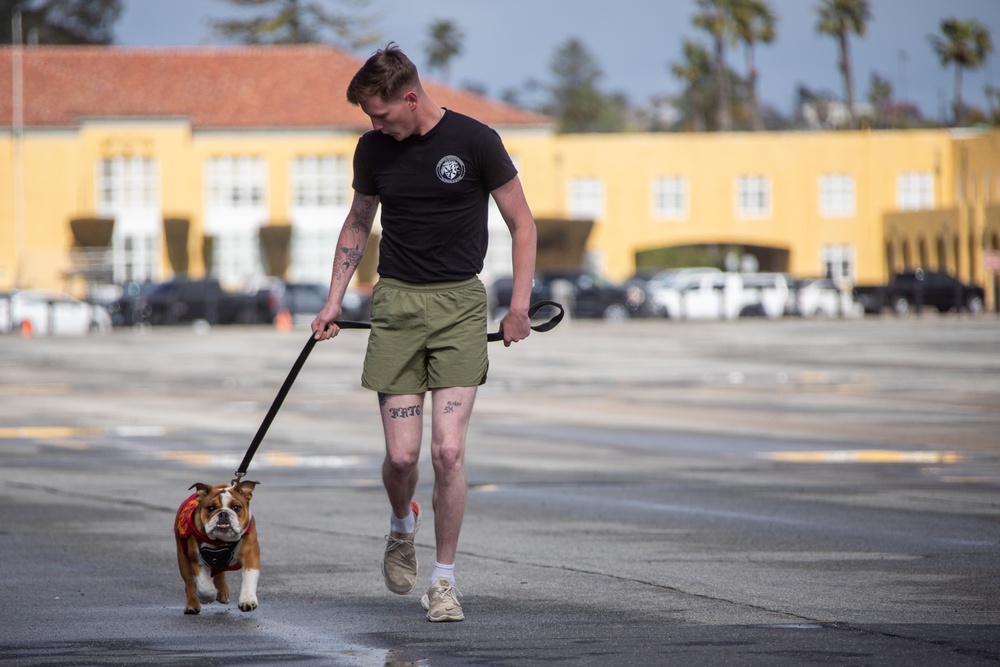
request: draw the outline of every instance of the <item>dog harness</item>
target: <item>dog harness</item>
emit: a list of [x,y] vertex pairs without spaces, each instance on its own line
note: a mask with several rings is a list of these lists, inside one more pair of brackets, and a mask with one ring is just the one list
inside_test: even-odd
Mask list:
[[[213,577],[222,572],[241,569],[241,564],[237,558],[236,552],[242,540],[242,535],[239,540],[233,542],[211,539],[199,531],[194,524],[193,516],[199,504],[196,494],[192,494],[180,507],[177,514],[177,527],[181,538],[187,538],[193,535],[199,543],[199,552],[201,557],[210,568]],[[254,524],[252,516],[246,530]]]

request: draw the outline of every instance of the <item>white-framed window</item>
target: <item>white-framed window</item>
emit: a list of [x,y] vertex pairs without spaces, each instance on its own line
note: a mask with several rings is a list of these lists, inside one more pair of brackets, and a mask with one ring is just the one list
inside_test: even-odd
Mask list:
[[308,155],[294,158],[291,163],[292,206],[324,208],[347,205],[349,197],[350,183],[350,167],[347,157],[334,155]]
[[263,158],[251,156],[219,156],[208,159],[206,172],[210,206],[229,209],[246,209],[259,207],[264,201],[266,186],[266,165]]
[[125,156],[115,156],[100,160],[100,180],[99,184],[100,206],[104,208],[150,208],[158,206],[158,177],[156,159],[149,157]]
[[652,210],[654,219],[667,220],[676,220],[687,219],[689,212],[689,188],[687,179],[676,176],[654,177],[652,184]]
[[605,217],[606,206],[605,193],[605,183],[599,178],[577,178],[571,180],[569,184],[569,213],[571,218],[578,219],[589,219],[596,220]]
[[853,246],[843,245],[823,246],[821,253],[821,260],[823,268],[824,277],[831,279],[838,286],[852,286],[855,281],[857,264],[856,255],[856,250]]
[[267,221],[267,163],[263,158],[245,155],[227,155],[208,158],[205,164],[205,188],[206,196],[205,233],[214,237],[212,274],[225,284],[233,286],[249,283],[262,277],[264,273],[260,257],[259,230]]
[[736,212],[738,217],[745,218],[765,218],[771,215],[771,182],[769,178],[761,175],[746,175],[738,178],[736,184]]
[[932,173],[928,171],[906,171],[897,173],[897,209],[902,210],[925,210],[934,208],[934,178]]
[[161,218],[158,161],[151,157],[119,155],[101,158],[97,166],[97,213],[115,219],[112,245],[112,270],[115,282],[151,280],[158,277],[161,252]]
[[833,173],[821,175],[819,179],[819,211],[822,218],[844,218],[853,217],[856,212],[856,196],[855,179],[853,175]]
[[289,171],[291,200],[289,207],[292,223],[290,279],[300,282],[328,283],[339,229],[349,210],[351,167],[347,157],[335,155],[306,155],[292,158]]

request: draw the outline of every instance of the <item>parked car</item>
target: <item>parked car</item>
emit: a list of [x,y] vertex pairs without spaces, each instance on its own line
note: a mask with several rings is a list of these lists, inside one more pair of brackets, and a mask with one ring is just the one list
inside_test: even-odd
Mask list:
[[740,273],[741,288],[739,291],[740,297],[739,315],[744,317],[749,316],[762,316],[771,319],[781,318],[785,313],[790,291],[787,277],[784,274],[765,272],[763,273]]
[[[590,270],[545,270],[534,277],[530,301],[551,300],[562,303],[569,316],[579,318],[599,318],[609,320],[623,320],[629,317],[631,311],[628,304],[628,293],[626,288],[614,284]],[[512,278],[500,278],[493,283],[493,318],[500,319],[509,307],[512,289]]]
[[257,290],[250,292],[231,292],[223,289],[217,280],[210,279],[196,280],[181,280],[166,281],[155,286],[139,301],[139,309],[144,315],[144,322],[155,325],[188,323],[203,319],[211,324],[247,324],[272,322],[277,311],[276,296],[270,290]]
[[650,281],[658,274],[663,272],[659,269],[638,269],[635,273],[624,281],[622,285],[626,289],[628,306],[632,317],[649,317],[655,315],[652,300],[648,294]]
[[840,297],[840,291],[832,280],[825,278],[821,279],[798,279],[793,281],[791,285],[792,292],[785,314],[810,318],[817,317],[831,317],[836,315]]
[[793,295],[791,300],[794,304],[794,308],[789,314],[810,318],[855,317],[863,315],[863,307],[853,298],[853,293],[849,290],[839,288],[832,279],[825,278],[821,279],[803,279],[795,281],[793,285]]
[[655,298],[659,309],[663,316],[674,319],[734,319],[740,316],[744,306],[742,298],[742,283],[739,274],[712,270],[686,270],[669,281],[667,285],[655,292]]
[[900,316],[908,314],[912,307],[919,312],[923,306],[935,307],[940,312],[965,310],[973,314],[982,314],[984,307],[985,292],[982,286],[969,283],[963,283],[947,273],[927,271],[919,269],[896,274],[886,286],[856,286],[853,291],[855,296],[862,304],[866,313],[878,313],[887,307]]
[[6,333],[10,332],[12,328],[12,324],[10,316],[10,300],[11,294],[7,292],[0,292],[0,333]]
[[149,281],[129,281],[120,287],[109,285],[106,290],[95,291],[97,300],[107,308],[112,318],[112,323],[116,326],[129,326],[146,321],[149,315],[146,297],[156,287],[156,283]]
[[[276,294],[277,310],[287,310],[294,320],[311,320],[324,308],[329,292],[329,285],[319,283],[301,282],[278,282],[268,288]],[[351,288],[346,292],[342,305],[342,319],[354,321],[369,321],[371,312],[371,298],[369,289]]]
[[712,267],[688,267],[686,268],[666,269],[655,274],[647,283],[646,287],[647,307],[654,316],[665,317],[679,317],[682,308],[675,288],[692,284],[697,276],[708,275],[722,275],[722,270]]
[[63,292],[39,289],[10,292],[4,299],[5,305],[0,308],[0,332],[7,333],[15,331],[33,335],[85,335],[89,333],[107,333],[112,327],[111,317],[107,309],[102,306],[85,302]]

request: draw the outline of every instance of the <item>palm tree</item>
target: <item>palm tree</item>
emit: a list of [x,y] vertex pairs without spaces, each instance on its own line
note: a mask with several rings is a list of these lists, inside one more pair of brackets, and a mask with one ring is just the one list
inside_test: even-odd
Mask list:
[[839,67],[843,76],[846,100],[852,125],[856,123],[854,108],[854,95],[852,75],[852,66],[848,43],[848,33],[864,36],[867,24],[871,17],[870,0],[822,0],[818,9],[819,19],[816,30],[821,34],[829,35],[837,39],[840,56]]
[[874,71],[871,75],[868,93],[868,99],[875,111],[875,121],[876,127],[887,127],[891,126],[893,120],[890,116],[890,112],[893,96],[893,89],[891,83]]
[[732,7],[737,0],[696,0],[700,11],[691,19],[695,26],[705,30],[711,35],[714,46],[714,65],[718,88],[717,127],[719,131],[728,131],[732,129],[731,94],[727,68],[725,64],[725,45],[728,36],[732,34]]
[[732,7],[732,15],[734,31],[738,39],[744,43],[746,56],[747,72],[747,83],[749,90],[749,101],[752,129],[759,131],[765,129],[761,117],[757,92],[758,73],[755,64],[754,47],[757,42],[772,43],[776,36],[775,26],[778,19],[765,0],[737,0]]
[[685,92],[686,124],[692,131],[701,132],[706,131],[705,110],[704,79],[712,71],[711,56],[702,45],[685,39],[683,48],[684,58],[681,62],[671,64],[671,72],[685,84]]
[[452,59],[461,52],[464,35],[450,20],[436,20],[429,27],[430,41],[427,46],[428,62],[430,69],[440,71],[444,80],[448,81],[450,77],[450,64]]
[[982,65],[993,48],[988,29],[975,19],[961,21],[953,17],[941,22],[940,26],[944,37],[930,35],[929,39],[943,66],[946,67],[953,62],[955,66],[955,82],[953,107],[956,126],[964,125],[965,119],[965,112],[961,94],[963,69],[975,70]]

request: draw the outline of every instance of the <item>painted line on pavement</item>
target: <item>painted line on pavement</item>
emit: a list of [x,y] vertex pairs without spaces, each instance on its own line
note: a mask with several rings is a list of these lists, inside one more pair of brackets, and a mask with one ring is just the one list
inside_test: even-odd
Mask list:
[[958,452],[948,451],[907,451],[870,449],[865,450],[792,451],[766,452],[761,454],[762,457],[775,461],[805,463],[920,463],[952,464],[964,461],[964,456]]
[[[298,467],[304,468],[338,469],[359,466],[366,460],[362,456],[313,455],[304,455],[281,451],[260,453],[253,459],[253,467],[288,468]],[[218,453],[174,450],[158,452],[158,458],[182,463],[194,467],[236,467],[242,462],[243,454]]]

